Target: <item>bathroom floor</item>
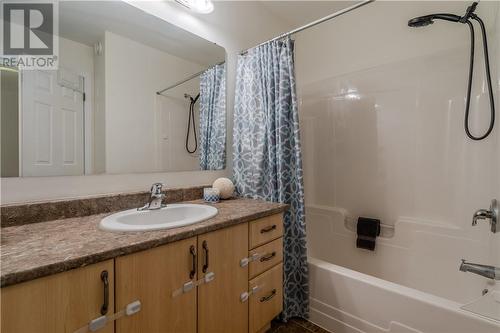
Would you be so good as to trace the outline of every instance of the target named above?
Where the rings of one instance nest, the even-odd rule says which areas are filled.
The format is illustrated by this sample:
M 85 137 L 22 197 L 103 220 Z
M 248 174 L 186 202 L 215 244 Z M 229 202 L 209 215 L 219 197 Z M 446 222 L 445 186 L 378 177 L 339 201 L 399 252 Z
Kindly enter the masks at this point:
M 279 321 L 273 321 L 270 329 L 266 333 L 324 333 L 330 333 L 327 331 L 306 320 L 299 318 L 291 318 L 287 323 L 283 323 Z

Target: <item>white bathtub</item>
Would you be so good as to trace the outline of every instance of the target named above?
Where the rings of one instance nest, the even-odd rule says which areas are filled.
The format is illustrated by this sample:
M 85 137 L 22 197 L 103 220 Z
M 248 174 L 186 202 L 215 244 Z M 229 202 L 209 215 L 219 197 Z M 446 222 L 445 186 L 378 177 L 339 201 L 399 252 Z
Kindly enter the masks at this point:
M 461 304 L 409 288 L 317 259 L 309 258 L 310 278 L 310 320 L 318 325 L 336 333 L 359 332 L 380 333 L 384 332 L 397 333 L 414 333 L 418 332 L 433 333 L 500 333 L 500 325 L 460 309 Z
M 355 234 L 343 226 L 343 212 L 333 208 L 316 206 L 307 208 L 307 224 L 310 277 L 310 297 L 311 321 L 335 333 L 359 332 L 374 333 L 388 332 L 393 333 L 408 333 L 412 332 L 435 333 L 500 333 L 500 322 L 460 309 L 464 304 L 481 297 L 481 290 L 487 288 L 492 296 L 498 285 L 483 278 L 457 271 L 461 254 L 454 245 L 454 241 L 468 245 L 468 253 L 480 256 L 483 249 L 473 247 L 475 241 L 461 237 L 459 230 L 452 230 L 442 225 L 437 226 L 413 221 L 401 221 L 396 224 L 396 236 L 390 239 L 379 239 L 375 253 L 355 248 Z M 433 249 L 431 254 L 425 249 Z

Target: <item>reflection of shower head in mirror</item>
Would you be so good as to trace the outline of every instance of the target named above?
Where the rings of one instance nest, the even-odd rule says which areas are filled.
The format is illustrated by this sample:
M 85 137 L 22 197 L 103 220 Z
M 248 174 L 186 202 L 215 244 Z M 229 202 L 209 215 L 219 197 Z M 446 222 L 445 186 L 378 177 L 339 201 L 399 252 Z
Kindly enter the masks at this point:
M 194 97 L 187 93 L 184 93 L 184 98 L 188 99 L 190 100 L 192 104 L 196 103 L 196 102 L 198 99 L 200 95 L 199 93 L 196 97 Z
M 184 98 L 189 99 L 190 101 L 189 112 L 188 125 L 186 137 L 186 145 L 185 143 L 186 150 L 189 154 L 193 154 L 197 150 L 198 146 L 198 142 L 196 130 L 195 117 L 195 108 L 194 106 L 200 96 L 199 92 L 196 97 L 193 98 L 192 96 L 186 93 L 184 93 Z M 195 146 L 194 149 L 190 149 L 189 144 L 189 139 L 191 131 L 191 125 L 193 129 L 192 129 L 194 137 L 194 142 Z

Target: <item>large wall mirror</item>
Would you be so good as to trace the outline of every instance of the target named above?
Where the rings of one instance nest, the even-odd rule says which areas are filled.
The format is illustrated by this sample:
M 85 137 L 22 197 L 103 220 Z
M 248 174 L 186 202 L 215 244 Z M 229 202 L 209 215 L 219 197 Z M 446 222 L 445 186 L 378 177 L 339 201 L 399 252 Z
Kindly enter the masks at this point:
M 57 70 L 24 70 L 2 66 L 1 71 L 1 177 L 60 176 L 108 173 L 112 174 L 225 169 L 226 158 L 226 86 L 225 49 L 144 12 L 122 1 L 70 1 L 59 3 L 59 65 Z

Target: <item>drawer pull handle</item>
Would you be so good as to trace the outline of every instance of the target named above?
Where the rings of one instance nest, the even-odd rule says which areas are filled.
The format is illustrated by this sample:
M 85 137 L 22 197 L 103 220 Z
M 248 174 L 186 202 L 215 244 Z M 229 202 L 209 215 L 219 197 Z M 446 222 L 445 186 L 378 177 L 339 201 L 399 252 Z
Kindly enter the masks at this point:
M 209 265 L 209 251 L 207 241 L 203 241 L 202 246 L 203 249 L 205 253 L 205 257 L 204 258 L 205 260 L 204 264 L 202 268 L 202 272 L 205 273 L 207 272 Z
M 109 287 L 108 272 L 109 271 L 105 270 L 101 272 L 101 279 L 103 282 L 104 287 L 103 304 L 102 304 L 100 313 L 103 315 L 107 314 L 109 305 Z
M 196 252 L 195 247 L 196 246 L 192 245 L 190 247 L 190 253 L 192 257 L 192 267 L 189 275 L 190 279 L 193 279 L 196 273 Z
M 269 295 L 265 296 L 260 298 L 260 302 L 263 303 L 261 302 L 266 302 L 270 300 L 277 294 L 277 290 L 275 289 L 273 289 Z
M 272 258 L 276 256 L 276 252 L 274 251 L 271 253 L 269 253 L 265 255 L 260 258 L 260 262 L 263 262 L 271 260 Z
M 260 232 L 262 234 L 270 232 L 276 229 L 278 227 L 275 224 L 274 225 L 261 229 Z

